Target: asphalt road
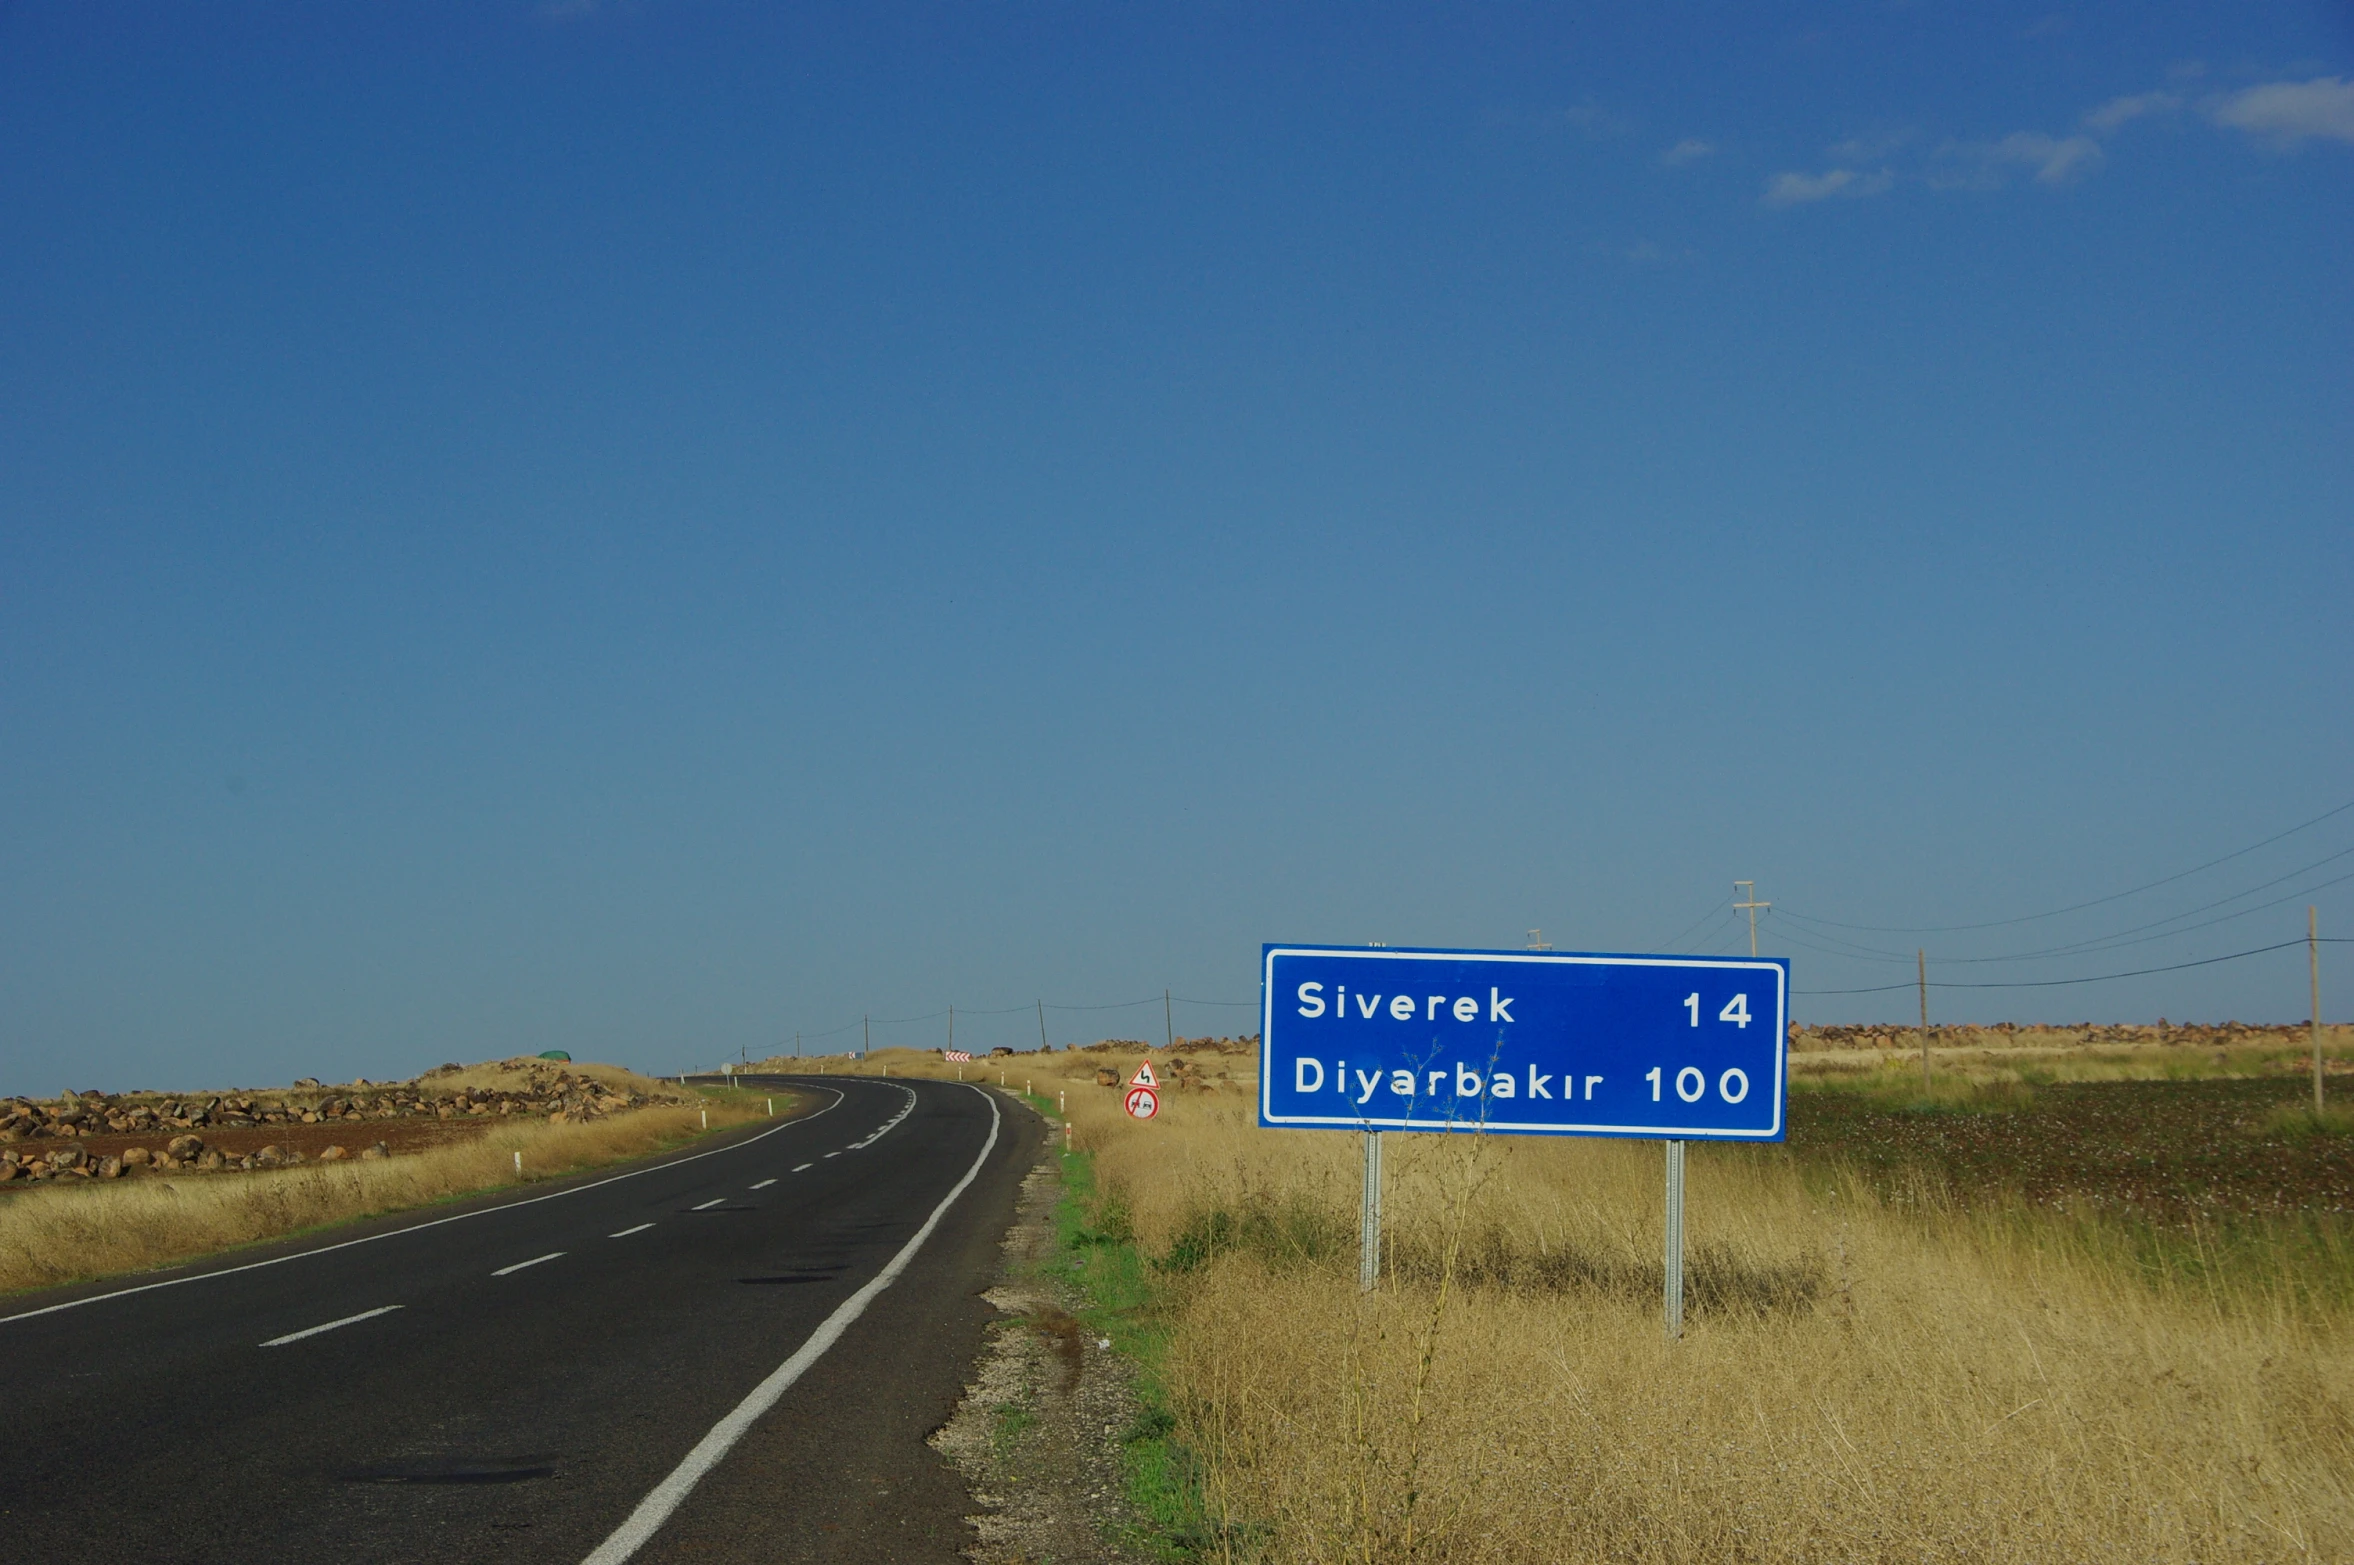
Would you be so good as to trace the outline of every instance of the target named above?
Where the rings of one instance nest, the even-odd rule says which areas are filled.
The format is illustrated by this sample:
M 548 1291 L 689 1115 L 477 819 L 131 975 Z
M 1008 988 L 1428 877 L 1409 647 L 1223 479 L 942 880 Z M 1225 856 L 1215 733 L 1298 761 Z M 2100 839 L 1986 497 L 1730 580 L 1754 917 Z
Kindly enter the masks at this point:
M 760 1079 L 801 1088 L 815 1112 L 646 1165 L 543 1187 L 451 1214 L 447 1208 L 175 1273 L 188 1281 L 126 1293 L 123 1282 L 26 1297 L 0 1305 L 0 1545 L 11 1560 L 334 1561 L 959 1561 L 970 1503 L 961 1483 L 924 1441 L 951 1413 L 991 1309 L 980 1299 L 1044 1125 L 1024 1108 L 966 1085 L 831 1077 Z

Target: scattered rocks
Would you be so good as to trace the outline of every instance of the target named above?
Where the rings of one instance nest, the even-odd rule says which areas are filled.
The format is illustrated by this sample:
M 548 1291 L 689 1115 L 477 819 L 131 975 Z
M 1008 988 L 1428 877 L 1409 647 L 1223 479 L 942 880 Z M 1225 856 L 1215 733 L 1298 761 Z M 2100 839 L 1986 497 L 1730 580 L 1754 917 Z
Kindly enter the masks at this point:
M 209 1147 L 200 1131 L 358 1125 L 412 1119 L 435 1121 L 542 1118 L 553 1124 L 575 1124 L 646 1106 L 656 1100 L 600 1082 L 557 1061 L 512 1062 L 509 1088 L 435 1086 L 435 1082 L 462 1069 L 449 1064 L 408 1083 L 356 1083 L 334 1090 L 307 1076 L 282 1095 L 241 1092 L 179 1096 L 150 1093 L 108 1095 L 94 1090 L 66 1093 L 53 1100 L 0 1098 L 0 1182 L 38 1182 L 65 1176 L 115 1179 L 133 1173 L 283 1168 L 303 1163 L 307 1156 L 292 1140 L 278 1139 L 249 1154 Z M 356 1153 L 357 1138 L 311 1154 L 320 1161 L 380 1160 L 393 1155 L 389 1142 L 380 1139 Z M 85 1137 L 147 1135 L 163 1140 L 97 1155 L 76 1144 Z

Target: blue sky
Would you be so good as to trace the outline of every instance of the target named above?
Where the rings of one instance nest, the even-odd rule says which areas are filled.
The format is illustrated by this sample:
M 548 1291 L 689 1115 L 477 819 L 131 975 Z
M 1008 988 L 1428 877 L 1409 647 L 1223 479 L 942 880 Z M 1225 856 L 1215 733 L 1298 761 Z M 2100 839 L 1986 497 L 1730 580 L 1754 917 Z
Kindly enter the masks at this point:
M 662 1068 L 958 1004 L 961 1042 L 1035 1042 L 1031 1001 L 1250 1000 L 1261 940 L 1732 948 L 1731 881 L 1753 877 L 1802 991 L 1895 983 L 1925 943 L 1939 982 L 2081 976 L 2224 954 L 2354 924 L 2354 811 L 2156 889 L 2023 926 L 1908 932 L 2041 913 L 2189 870 L 2351 801 L 2348 493 L 2354 493 L 2354 22 L 2341 6 L 1340 7 L 638 4 L 8 8 L 0 19 L 0 725 L 0 1091 L 369 1075 L 546 1046 Z M 2293 1019 L 2305 1008 L 2301 950 L 2108 984 L 1934 993 L 1942 1019 Z M 1157 1006 L 1046 1013 L 1054 1041 L 1158 1033 Z M 1911 993 L 1808 994 L 1802 1020 L 1909 1016 Z M 1191 1006 L 1181 1031 L 1243 1031 L 1249 1011 Z M 876 1042 L 940 1042 L 931 1020 L 879 1029 Z M 2340 1016 L 2354 962 L 2324 968 Z

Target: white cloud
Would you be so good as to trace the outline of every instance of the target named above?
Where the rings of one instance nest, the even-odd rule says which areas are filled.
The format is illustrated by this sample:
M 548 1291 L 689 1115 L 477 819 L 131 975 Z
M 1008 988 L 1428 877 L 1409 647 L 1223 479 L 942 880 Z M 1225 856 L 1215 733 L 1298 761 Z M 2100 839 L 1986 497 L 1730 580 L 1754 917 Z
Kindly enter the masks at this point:
M 1989 151 L 1997 159 L 2033 166 L 2035 182 L 2050 185 L 2064 185 L 2100 167 L 2106 155 L 2092 137 L 2080 135 L 2058 138 L 2031 132 L 2015 132 L 1995 144 Z
M 1571 105 L 1546 109 L 1503 108 L 1490 111 L 1486 117 L 1491 125 L 1509 129 L 1554 133 L 1572 129 L 1595 139 L 1624 135 L 1634 128 L 1629 122 L 1590 97 Z
M 2202 107 L 2214 121 L 2289 148 L 2310 140 L 2332 140 L 2354 143 L 2354 83 L 2332 76 L 2297 82 L 2267 83 L 2208 100 Z
M 1882 162 L 1912 141 L 1913 132 L 1909 130 L 1896 130 L 1852 138 L 1833 144 L 1826 149 L 1828 156 L 1842 164 L 1857 164 Z
M 1768 207 L 1783 207 L 1813 203 L 1834 198 L 1868 197 L 1883 193 L 1893 185 L 1893 176 L 1885 170 L 1865 175 L 1849 168 L 1834 168 L 1818 174 L 1787 171 L 1776 174 L 1768 183 L 1761 200 Z
M 1684 165 L 1710 156 L 1717 150 L 1713 143 L 1704 139 L 1687 137 L 1660 153 L 1658 162 L 1671 167 Z
M 2115 97 L 2083 115 L 2082 122 L 2091 129 L 2103 134 L 2112 134 L 2131 120 L 2154 114 L 2168 113 L 2181 108 L 2182 100 L 2176 93 L 2153 91 L 2139 94 Z

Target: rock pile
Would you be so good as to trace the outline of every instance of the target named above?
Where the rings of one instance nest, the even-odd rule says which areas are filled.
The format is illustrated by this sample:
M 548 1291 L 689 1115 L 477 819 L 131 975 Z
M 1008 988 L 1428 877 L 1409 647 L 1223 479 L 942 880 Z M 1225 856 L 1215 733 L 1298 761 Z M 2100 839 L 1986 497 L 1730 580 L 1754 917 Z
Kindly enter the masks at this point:
M 2145 1045 L 2215 1048 L 2240 1046 L 2295 1047 L 2306 1042 L 2307 1025 L 2253 1025 L 2230 1021 L 2220 1024 L 2174 1024 L 2162 1019 L 2154 1024 L 2040 1024 L 1932 1025 L 1929 1038 L 1933 1047 L 2048 1048 L 2083 1046 L 2120 1047 Z M 1792 1023 L 1789 1042 L 1794 1050 L 1843 1049 L 1904 1049 L 1920 1047 L 1918 1027 L 1887 1023 L 1804 1027 Z
M 164 1152 L 134 1145 L 118 1155 L 90 1156 L 80 1146 L 69 1144 L 46 1151 L 13 1147 L 0 1149 L 0 1185 L 21 1178 L 36 1182 L 64 1177 L 114 1179 L 139 1170 L 161 1173 L 182 1172 L 243 1171 L 291 1166 L 306 1161 L 299 1149 L 266 1145 L 253 1154 L 233 1155 L 207 1148 L 199 1137 L 186 1135 L 175 1137 Z M 381 1140 L 356 1155 L 365 1160 L 389 1157 L 389 1147 Z M 318 1161 L 337 1161 L 353 1155 L 341 1146 L 330 1146 L 320 1153 Z
M 435 1091 L 428 1083 L 457 1069 L 446 1066 L 411 1083 L 328 1089 L 311 1080 L 283 1093 L 180 1096 L 69 1091 L 54 1103 L 24 1098 L 0 1099 L 0 1183 L 68 1177 L 118 1178 L 127 1172 L 271 1168 L 304 1160 L 299 1149 L 269 1145 L 244 1155 L 208 1148 L 196 1132 L 282 1125 L 352 1125 L 412 1119 L 457 1120 L 542 1117 L 555 1124 L 585 1121 L 643 1106 L 652 1100 L 570 1071 L 530 1072 L 520 1089 L 457 1088 Z M 157 1135 L 178 1131 L 160 1150 L 145 1145 L 94 1157 L 74 1142 L 98 1136 Z M 320 1161 L 336 1161 L 354 1154 L 335 1144 L 317 1154 Z M 356 1155 L 363 1159 L 390 1155 L 381 1139 Z

